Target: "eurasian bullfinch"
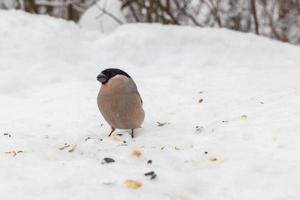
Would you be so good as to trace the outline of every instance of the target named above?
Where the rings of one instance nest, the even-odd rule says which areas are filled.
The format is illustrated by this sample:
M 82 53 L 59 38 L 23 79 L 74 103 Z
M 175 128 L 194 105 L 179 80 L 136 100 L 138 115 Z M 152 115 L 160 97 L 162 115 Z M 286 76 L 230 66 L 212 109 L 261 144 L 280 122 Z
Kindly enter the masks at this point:
M 97 80 L 102 83 L 102 85 L 98 94 L 97 101 L 98 107 L 102 115 L 107 122 L 111 127 L 111 131 L 109 136 L 117 129 L 131 129 L 131 133 L 132 139 L 134 136 L 134 129 L 141 127 L 142 122 L 143 123 L 145 115 L 143 108 L 143 103 L 140 95 L 138 91 L 135 83 L 131 77 L 125 72 L 119 69 L 113 68 L 103 70 L 97 77 Z

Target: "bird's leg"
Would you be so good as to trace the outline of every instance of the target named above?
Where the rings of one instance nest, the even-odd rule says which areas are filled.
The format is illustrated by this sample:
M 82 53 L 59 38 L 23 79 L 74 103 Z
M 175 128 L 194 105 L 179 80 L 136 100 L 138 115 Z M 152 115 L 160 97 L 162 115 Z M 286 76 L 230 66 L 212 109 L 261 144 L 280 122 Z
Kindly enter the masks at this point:
M 111 131 L 109 135 L 107 136 L 110 137 L 111 135 L 115 130 L 115 128 L 113 127 L 111 127 Z
M 132 138 L 134 138 L 134 129 L 130 129 L 132 130 L 131 135 Z

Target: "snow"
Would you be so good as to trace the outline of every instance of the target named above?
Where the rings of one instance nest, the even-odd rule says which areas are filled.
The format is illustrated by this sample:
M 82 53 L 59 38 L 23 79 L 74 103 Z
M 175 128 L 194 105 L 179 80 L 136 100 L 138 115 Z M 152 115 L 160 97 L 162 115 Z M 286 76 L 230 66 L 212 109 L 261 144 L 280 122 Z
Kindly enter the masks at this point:
M 299 199 L 300 155 L 299 125 L 300 113 L 300 51 L 298 47 L 249 34 L 245 34 L 219 29 L 138 24 L 124 25 L 107 35 L 82 29 L 73 23 L 44 16 L 36 16 L 17 11 L 0 11 L 0 132 L 0 199 L 11 200 L 56 199 L 71 200 L 94 199 L 173 199 L 184 200 L 203 199 L 210 200 L 255 199 L 294 200 Z M 118 130 L 112 138 L 106 137 L 110 130 L 100 114 L 96 104 L 96 98 L 100 85 L 96 80 L 98 73 L 106 67 L 120 67 L 133 77 L 143 98 L 146 117 L 143 128 L 136 131 L 136 139 L 131 139 L 127 130 Z M 126 188 L 125 181 L 129 179 L 139 181 L 143 185 L 137 189 Z M 143 174 L 154 170 L 158 177 L 153 180 Z M 115 162 L 107 164 L 102 163 L 104 157 L 114 158 Z M 140 157 L 131 156 L 134 149 L 143 153 Z M 156 122 L 169 123 L 159 127 Z M 72 146 L 63 149 L 66 143 Z M 68 151 L 75 145 L 74 151 Z M 154 163 L 146 164 L 151 159 Z

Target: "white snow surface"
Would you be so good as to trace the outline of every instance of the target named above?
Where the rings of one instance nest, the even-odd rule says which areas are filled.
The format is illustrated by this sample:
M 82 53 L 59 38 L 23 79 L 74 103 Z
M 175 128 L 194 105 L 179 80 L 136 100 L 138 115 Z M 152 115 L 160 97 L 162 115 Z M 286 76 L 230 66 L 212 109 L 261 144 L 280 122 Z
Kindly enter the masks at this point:
M 31 15 L 17 11 L 0 11 L 0 199 L 8 200 L 77 200 L 88 199 L 199 200 L 248 200 L 252 199 L 293 200 L 300 199 L 300 48 L 253 35 L 217 29 L 137 24 L 124 25 L 108 35 L 81 29 L 77 24 L 44 16 Z M 97 73 L 108 67 L 118 67 L 129 73 L 135 81 L 143 99 L 146 118 L 142 128 L 137 130 L 135 139 L 131 139 L 128 130 L 119 130 L 111 137 L 107 137 L 110 129 L 98 111 L 96 98 L 100 85 L 96 80 Z M 137 189 L 126 188 L 125 180 L 137 180 L 143 185 Z M 157 177 L 152 180 L 143 173 L 155 170 Z M 107 164 L 102 163 L 104 157 L 114 158 L 115 162 Z M 132 156 L 134 149 L 142 152 L 140 157 Z M 158 126 L 157 122 L 169 122 L 163 126 Z M 73 152 L 68 152 L 73 145 L 77 145 Z M 71 147 L 60 150 L 67 143 Z M 152 160 L 152 164 L 147 164 L 147 160 Z

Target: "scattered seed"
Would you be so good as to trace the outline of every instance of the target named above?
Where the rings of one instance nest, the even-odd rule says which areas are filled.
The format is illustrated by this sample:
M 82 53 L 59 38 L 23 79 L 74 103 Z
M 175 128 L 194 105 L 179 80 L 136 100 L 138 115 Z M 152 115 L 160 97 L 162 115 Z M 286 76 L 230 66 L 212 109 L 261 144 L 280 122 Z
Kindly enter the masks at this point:
M 111 158 L 107 157 L 106 157 L 102 160 L 106 163 L 111 163 L 115 162 L 115 160 Z M 104 164 L 104 163 L 103 162 L 103 164 Z
M 168 122 L 157 122 L 157 126 L 161 127 L 167 125 L 171 124 Z
M 60 150 L 63 150 L 70 147 L 70 144 L 69 146 L 66 142 L 65 145 L 61 147 L 57 148 Z
M 139 150 L 134 150 L 131 155 L 136 157 L 140 157 L 142 154 Z
M 223 120 L 222 123 L 228 123 L 230 121 Z
M 103 182 L 103 185 L 111 185 L 115 184 L 115 182 Z
M 244 120 L 245 120 L 249 117 L 246 115 L 241 115 L 241 117 L 240 118 Z
M 130 189 L 137 189 L 141 187 L 142 185 L 143 184 L 138 181 L 134 180 L 126 180 L 125 182 L 126 186 Z
M 213 162 L 217 161 L 219 159 L 215 158 L 211 158 L 210 160 Z
M 260 104 L 264 104 L 264 102 L 260 102 Z
M 175 150 L 181 150 L 179 147 L 175 146 Z
M 203 99 L 199 99 L 198 102 L 198 103 L 202 103 L 203 101 Z
M 126 142 L 128 141 L 123 141 L 124 144 L 128 143 Z
M 101 139 L 100 137 L 99 141 L 103 141 L 102 137 Z
M 4 152 L 7 154 L 12 154 L 14 158 L 17 154 L 17 152 L 13 150 L 13 151 Z
M 87 137 L 86 139 L 85 137 L 85 141 L 87 141 L 91 139 L 91 137 Z
M 153 171 L 151 171 L 144 174 L 146 176 L 151 176 L 155 174 L 155 172 Z
M 195 127 L 196 129 L 197 134 L 199 134 L 203 132 L 204 131 L 204 127 L 202 126 L 197 126 Z
M 205 150 L 204 154 L 208 154 L 207 150 L 206 152 Z
M 11 135 L 12 134 L 7 133 L 2 134 L 5 136 L 8 136 L 10 139 Z
M 77 146 L 78 145 L 73 145 L 73 147 L 72 148 L 67 151 L 69 152 L 74 152 Z
M 116 135 L 121 137 L 122 136 L 124 135 L 120 133 L 117 133 Z
M 152 160 L 148 160 L 147 163 L 148 164 L 152 164 Z
M 156 178 L 157 176 L 154 171 L 151 171 L 144 174 L 146 176 L 150 176 L 150 180 L 152 180 Z
M 117 136 L 113 136 L 112 139 L 116 141 L 121 142 L 123 141 L 121 137 L 116 135 Z
M 17 153 L 24 153 L 22 152 L 24 151 L 21 150 L 17 151 Z
M 156 178 L 157 176 L 158 175 L 154 174 L 150 177 L 150 180 L 152 180 Z

